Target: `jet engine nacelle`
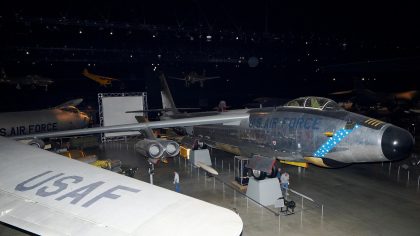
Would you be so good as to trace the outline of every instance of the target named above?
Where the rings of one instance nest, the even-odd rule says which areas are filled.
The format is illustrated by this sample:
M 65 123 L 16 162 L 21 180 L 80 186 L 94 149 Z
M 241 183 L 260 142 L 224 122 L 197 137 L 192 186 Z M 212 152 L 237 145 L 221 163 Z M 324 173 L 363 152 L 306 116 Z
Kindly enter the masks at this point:
M 155 159 L 167 157 L 173 157 L 179 154 L 180 150 L 180 147 L 178 143 L 174 141 L 170 140 L 152 139 L 144 139 L 139 141 L 135 144 L 135 148 L 137 152 L 144 156 L 148 158 Z
M 164 154 L 165 150 L 164 146 L 157 140 L 148 139 L 144 139 L 139 141 L 135 144 L 135 150 L 140 154 L 148 158 L 155 159 L 161 158 Z
M 170 140 L 160 140 L 161 145 L 164 147 L 166 155 L 170 157 L 173 157 L 179 154 L 180 150 L 180 147 L 178 143 L 174 141 Z

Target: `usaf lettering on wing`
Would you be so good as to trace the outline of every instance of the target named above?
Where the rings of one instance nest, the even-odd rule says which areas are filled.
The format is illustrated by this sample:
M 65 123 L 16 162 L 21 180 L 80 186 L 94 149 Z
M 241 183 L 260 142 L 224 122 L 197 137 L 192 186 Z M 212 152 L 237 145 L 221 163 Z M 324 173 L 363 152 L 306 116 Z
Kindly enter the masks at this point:
M 58 126 L 57 121 L 53 123 L 35 124 L 25 125 L 13 127 L 11 129 L 5 128 L 0 128 L 0 135 L 3 136 L 12 136 L 29 134 L 47 132 L 58 131 L 57 124 Z
M 15 190 L 22 192 L 37 189 L 35 193 L 37 196 L 44 197 L 49 197 L 54 195 L 56 201 L 60 201 L 69 198 L 71 204 L 76 204 L 85 199 L 81 205 L 83 207 L 88 207 L 103 198 L 114 199 L 121 197 L 121 195 L 115 194 L 116 191 L 126 191 L 134 193 L 140 192 L 141 190 L 121 185 L 114 186 L 99 194 L 92 196 L 90 193 L 106 182 L 102 181 L 99 181 L 82 186 L 72 191 L 63 194 L 63 191 L 67 189 L 69 185 L 79 184 L 83 181 L 83 177 L 74 175 L 67 176 L 63 173 L 59 173 L 48 177 L 53 171 L 47 171 L 45 172 L 26 180 L 16 185 Z M 55 181 L 51 183 L 54 179 Z

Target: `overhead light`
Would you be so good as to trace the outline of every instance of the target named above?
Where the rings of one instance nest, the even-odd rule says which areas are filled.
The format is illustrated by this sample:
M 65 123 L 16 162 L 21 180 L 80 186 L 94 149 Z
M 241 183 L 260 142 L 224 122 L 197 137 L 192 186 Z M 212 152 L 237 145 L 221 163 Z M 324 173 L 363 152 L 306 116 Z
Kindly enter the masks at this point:
M 29 55 L 30 54 L 29 51 L 26 51 L 26 55 Z
M 109 31 L 111 32 L 108 34 L 113 35 L 113 31 Z
M 79 34 L 82 34 L 83 33 L 81 29 L 79 30 Z

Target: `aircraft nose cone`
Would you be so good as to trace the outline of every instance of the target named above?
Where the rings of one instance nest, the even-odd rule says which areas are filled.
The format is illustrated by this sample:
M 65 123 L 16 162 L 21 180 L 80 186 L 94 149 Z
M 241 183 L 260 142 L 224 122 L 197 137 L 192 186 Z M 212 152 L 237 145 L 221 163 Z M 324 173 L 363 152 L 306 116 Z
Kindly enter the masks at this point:
M 391 161 L 405 158 L 409 156 L 411 152 L 412 148 L 414 144 L 414 140 L 412 136 L 408 131 L 398 127 L 394 126 L 389 126 L 383 134 L 381 142 L 382 151 L 385 157 Z

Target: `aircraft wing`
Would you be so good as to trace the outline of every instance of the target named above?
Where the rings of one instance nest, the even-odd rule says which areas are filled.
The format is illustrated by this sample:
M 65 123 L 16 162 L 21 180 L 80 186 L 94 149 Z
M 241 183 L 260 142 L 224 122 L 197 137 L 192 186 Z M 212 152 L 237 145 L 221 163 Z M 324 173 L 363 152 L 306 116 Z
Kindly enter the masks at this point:
M 238 235 L 242 232 L 243 223 L 239 216 L 230 210 L 159 187 L 103 169 L 96 167 L 43 150 L 8 139 L 0 137 L 0 221 L 36 234 L 45 235 L 192 235 Z
M 10 137 L 17 140 L 36 138 L 46 138 L 67 136 L 82 135 L 101 133 L 121 132 L 132 131 L 137 131 L 149 128 L 164 128 L 173 127 L 190 126 L 199 125 L 216 124 L 237 123 L 249 117 L 249 113 L 244 110 L 244 112 L 238 113 L 232 113 L 216 115 L 181 119 L 168 120 L 148 122 L 149 123 L 140 123 L 120 125 L 100 127 L 81 129 L 54 132 L 46 133 L 42 133 L 32 134 L 20 136 L 16 136 Z

